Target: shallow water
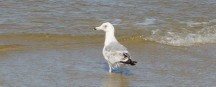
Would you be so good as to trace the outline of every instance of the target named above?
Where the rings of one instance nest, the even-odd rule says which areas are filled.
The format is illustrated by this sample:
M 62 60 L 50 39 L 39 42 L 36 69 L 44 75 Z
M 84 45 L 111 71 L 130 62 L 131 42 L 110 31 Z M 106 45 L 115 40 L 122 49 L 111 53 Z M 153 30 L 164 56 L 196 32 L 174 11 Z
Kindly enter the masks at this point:
M 138 61 L 138 64 L 135 66 L 127 66 L 123 73 L 115 73 L 109 74 L 107 64 L 101 53 L 102 47 L 102 43 L 96 44 L 76 44 L 56 46 L 30 46 L 18 47 L 13 49 L 1 50 L 0 53 L 5 55 L 0 57 L 0 86 L 5 87 L 51 87 L 49 86 L 56 87 L 62 86 L 67 87 L 113 87 L 177 87 L 195 87 L 199 86 L 204 87 L 211 87 L 215 86 L 216 77 L 215 71 L 216 73 L 216 65 L 215 44 L 203 45 L 191 47 L 175 47 L 164 45 L 159 44 L 151 42 L 135 41 L 126 43 L 123 41 L 124 44 L 128 47 L 131 52 L 133 59 Z M 132 44 L 136 43 L 136 45 Z
M 122 1 L 104 0 L 46 0 L 32 0 L 28 1 L 24 0 L 6 0 L 0 2 L 0 87 L 72 87 L 159 87 L 212 87 L 216 85 L 216 66 L 216 43 L 216 15 L 216 2 L 213 0 L 167 0 L 169 1 L 157 0 L 146 1 L 140 0 L 134 1 L 126 0 Z M 125 68 L 123 73 L 115 73 L 109 74 L 107 64 L 101 53 L 103 47 L 104 37 L 104 32 L 92 31 L 93 27 L 97 26 L 106 21 L 111 22 L 116 28 L 116 33 L 117 39 L 127 47 L 133 56 L 133 59 L 139 61 L 135 67 L 129 66 Z

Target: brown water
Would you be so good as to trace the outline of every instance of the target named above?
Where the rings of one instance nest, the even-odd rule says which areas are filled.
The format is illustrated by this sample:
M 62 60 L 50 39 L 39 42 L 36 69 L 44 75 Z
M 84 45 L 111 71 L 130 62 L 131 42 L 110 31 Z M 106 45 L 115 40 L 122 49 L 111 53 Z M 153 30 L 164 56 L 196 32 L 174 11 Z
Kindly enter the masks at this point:
M 216 49 L 216 9 L 216 2 L 213 0 L 190 0 L 186 1 L 182 0 L 156 0 L 146 1 L 138 0 L 134 1 L 126 0 L 122 1 L 106 0 L 45 0 L 6 0 L 0 2 L 0 87 L 212 87 L 216 86 Z M 97 26 L 106 21 L 111 22 L 116 28 L 116 35 L 119 41 L 127 47 L 133 56 L 133 59 L 139 61 L 135 67 L 128 66 L 123 73 L 115 73 L 109 74 L 107 64 L 101 53 L 103 46 L 104 36 L 104 32 L 92 31 L 93 27 Z
M 214 87 L 216 79 L 216 64 L 215 45 L 211 44 L 191 47 L 175 47 L 164 45 L 159 44 L 151 42 L 146 42 L 138 40 L 132 41 L 134 42 L 120 41 L 128 47 L 134 59 L 138 61 L 137 65 L 133 67 L 129 66 L 125 69 L 123 73 L 115 73 L 109 74 L 107 64 L 103 57 L 101 52 L 103 44 L 101 43 L 90 44 L 88 43 L 84 44 L 56 45 L 45 46 L 41 45 L 31 46 L 5 46 L 3 50 L 0 51 L 1 55 L 0 60 L 0 85 L 3 87 L 57 87 L 61 86 L 68 87 L 131 87 L 197 87 Z M 53 43 L 51 40 L 51 42 L 47 41 L 46 43 Z

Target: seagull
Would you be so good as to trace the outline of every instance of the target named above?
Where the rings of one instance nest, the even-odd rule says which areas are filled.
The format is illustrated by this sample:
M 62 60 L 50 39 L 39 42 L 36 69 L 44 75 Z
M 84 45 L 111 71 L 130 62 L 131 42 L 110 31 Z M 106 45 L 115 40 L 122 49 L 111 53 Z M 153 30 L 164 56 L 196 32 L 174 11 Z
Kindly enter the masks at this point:
M 99 27 L 95 27 L 94 30 L 100 30 L 105 31 L 106 35 L 105 33 L 105 40 L 103 50 L 103 52 L 102 52 L 105 59 L 106 59 L 109 66 L 109 71 L 111 74 L 112 70 L 112 69 L 120 67 L 125 65 L 129 65 L 133 66 L 138 62 L 136 61 L 132 61 L 131 58 L 130 54 L 127 49 L 126 47 L 119 43 L 115 37 L 114 33 L 115 31 L 114 27 L 111 23 L 107 22 L 104 23 L 100 26 Z

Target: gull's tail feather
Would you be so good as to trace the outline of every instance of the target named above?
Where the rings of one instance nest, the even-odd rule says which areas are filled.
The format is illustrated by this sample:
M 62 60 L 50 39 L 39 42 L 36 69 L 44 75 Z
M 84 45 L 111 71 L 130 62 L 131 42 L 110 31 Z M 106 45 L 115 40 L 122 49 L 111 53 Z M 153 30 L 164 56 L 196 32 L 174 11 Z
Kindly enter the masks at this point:
M 120 62 L 125 64 L 129 64 L 133 66 L 136 65 L 137 61 L 133 61 L 130 59 L 129 58 L 126 62 L 120 61 Z

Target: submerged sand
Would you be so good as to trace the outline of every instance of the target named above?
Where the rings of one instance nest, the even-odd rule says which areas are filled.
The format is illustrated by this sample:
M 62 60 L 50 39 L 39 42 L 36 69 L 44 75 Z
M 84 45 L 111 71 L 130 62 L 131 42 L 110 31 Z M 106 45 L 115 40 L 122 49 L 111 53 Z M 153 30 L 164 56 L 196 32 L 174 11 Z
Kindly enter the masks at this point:
M 18 36 L 19 38 L 12 37 L 7 40 L 0 39 L 4 42 L 12 43 L 10 39 L 13 39 L 16 45 L 4 45 L 0 47 L 0 86 L 3 87 L 72 87 L 140 87 L 190 87 L 211 87 L 216 85 L 215 80 L 216 82 L 216 54 L 216 44 L 208 44 L 198 45 L 190 47 L 177 47 L 159 44 L 157 43 L 140 40 L 120 40 L 128 48 L 131 53 L 133 58 L 139 62 L 135 67 L 128 66 L 124 73 L 117 73 L 109 74 L 107 64 L 101 53 L 103 46 L 103 38 L 99 38 L 95 39 L 95 42 L 73 42 L 72 36 L 64 39 L 58 36 L 56 39 L 52 36 L 49 37 L 54 39 L 52 39 L 45 41 L 45 37 L 41 39 L 33 37 L 24 37 Z M 85 37 L 83 40 L 88 40 Z M 19 42 L 19 39 L 24 40 Z M 59 42 L 54 42 L 57 40 Z

